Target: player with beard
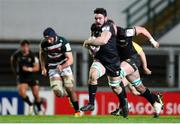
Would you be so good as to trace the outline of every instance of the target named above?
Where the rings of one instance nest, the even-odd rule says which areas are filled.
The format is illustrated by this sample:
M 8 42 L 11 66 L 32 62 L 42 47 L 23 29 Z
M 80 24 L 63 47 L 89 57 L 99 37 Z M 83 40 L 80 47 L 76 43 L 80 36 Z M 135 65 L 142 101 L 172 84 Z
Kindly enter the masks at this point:
M 107 13 L 105 9 L 103 8 L 96 8 L 94 11 L 95 19 L 95 23 L 97 27 L 99 27 L 98 31 L 100 35 L 98 37 L 89 39 L 84 42 L 84 46 L 88 48 L 92 46 L 100 46 L 100 49 L 96 53 L 94 56 L 94 61 L 90 68 L 88 84 L 89 98 L 89 103 L 81 108 L 82 111 L 94 110 L 94 104 L 95 96 L 97 88 L 97 83 L 98 78 L 105 74 L 106 74 L 108 78 L 109 84 L 115 94 L 118 96 L 121 107 L 123 111 L 123 117 L 127 118 L 128 114 L 127 107 L 127 102 L 124 97 L 125 97 L 125 90 L 120 78 L 119 74 L 120 70 L 120 58 L 119 58 L 117 49 L 116 44 L 116 28 L 111 24 L 107 23 Z

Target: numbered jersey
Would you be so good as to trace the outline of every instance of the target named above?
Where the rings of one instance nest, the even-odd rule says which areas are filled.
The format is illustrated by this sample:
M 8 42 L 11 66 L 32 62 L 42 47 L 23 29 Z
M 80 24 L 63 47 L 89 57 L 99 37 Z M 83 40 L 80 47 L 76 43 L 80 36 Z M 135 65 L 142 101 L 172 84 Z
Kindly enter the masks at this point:
M 136 35 L 135 30 L 135 28 L 131 28 L 125 29 L 121 27 L 118 27 L 117 25 L 117 45 L 118 53 L 122 61 L 127 59 L 134 55 L 135 54 L 137 54 L 137 52 L 134 47 L 132 41 L 132 37 Z
M 65 55 L 66 52 L 71 52 L 71 48 L 69 43 L 65 38 L 58 36 L 56 40 L 53 44 L 49 44 L 45 39 L 42 41 L 41 46 L 42 50 L 45 52 L 46 58 L 46 62 L 48 63 L 46 63 L 48 67 L 48 69 L 53 69 L 57 67 L 57 65 L 65 63 L 67 60 L 66 56 Z

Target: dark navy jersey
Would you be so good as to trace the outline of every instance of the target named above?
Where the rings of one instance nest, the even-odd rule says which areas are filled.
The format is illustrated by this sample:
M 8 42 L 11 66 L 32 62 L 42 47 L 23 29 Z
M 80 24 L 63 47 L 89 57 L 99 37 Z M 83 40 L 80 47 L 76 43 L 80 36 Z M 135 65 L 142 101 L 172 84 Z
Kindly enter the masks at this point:
M 29 72 L 23 71 L 23 66 L 29 67 L 33 67 L 35 65 L 33 64 L 38 64 L 39 62 L 37 57 L 30 51 L 28 55 L 22 55 L 24 54 L 20 51 L 22 50 L 18 50 L 12 55 L 13 59 L 13 65 L 15 69 L 17 75 L 18 74 L 19 76 L 23 76 L 25 78 L 31 76 L 29 75 L 34 75 L 34 72 Z
M 49 44 L 46 40 L 45 38 L 42 42 L 41 45 L 42 50 L 46 53 L 45 54 L 47 59 L 47 62 L 46 60 L 49 69 L 56 68 L 57 66 L 57 65 L 65 63 L 67 59 L 65 55 L 66 52 L 71 52 L 71 48 L 69 43 L 65 38 L 58 36 L 56 40 L 53 44 Z
M 107 31 L 111 32 L 112 36 L 111 37 L 107 43 L 108 44 L 102 45 L 100 46 L 100 50 L 97 52 L 94 58 L 99 60 L 102 64 L 108 64 L 106 65 L 111 64 L 118 63 L 119 61 L 119 57 L 117 52 L 116 41 L 116 36 L 115 32 L 114 27 L 113 25 L 109 23 L 105 23 L 101 28 L 95 27 L 97 25 L 93 24 L 92 26 L 91 27 L 91 35 L 97 37 L 99 37 L 100 36 L 102 32 Z M 94 29 L 93 31 L 93 26 L 94 25 L 95 28 Z
M 137 52 L 134 47 L 132 43 L 132 37 L 136 35 L 135 32 L 135 28 L 129 28 L 125 29 L 121 27 L 118 27 L 117 25 L 117 45 L 118 53 L 121 59 L 121 61 L 125 60 L 129 58 L 135 54 L 137 54 Z

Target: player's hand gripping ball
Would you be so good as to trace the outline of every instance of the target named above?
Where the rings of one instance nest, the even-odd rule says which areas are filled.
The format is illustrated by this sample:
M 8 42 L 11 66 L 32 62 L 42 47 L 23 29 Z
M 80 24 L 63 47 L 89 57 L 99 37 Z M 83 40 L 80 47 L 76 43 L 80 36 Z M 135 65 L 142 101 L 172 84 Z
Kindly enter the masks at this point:
M 99 51 L 100 47 L 100 46 L 89 45 L 89 49 L 88 47 L 90 55 L 95 56 L 95 54 Z M 96 37 L 91 37 L 87 40 L 94 40 L 95 38 Z

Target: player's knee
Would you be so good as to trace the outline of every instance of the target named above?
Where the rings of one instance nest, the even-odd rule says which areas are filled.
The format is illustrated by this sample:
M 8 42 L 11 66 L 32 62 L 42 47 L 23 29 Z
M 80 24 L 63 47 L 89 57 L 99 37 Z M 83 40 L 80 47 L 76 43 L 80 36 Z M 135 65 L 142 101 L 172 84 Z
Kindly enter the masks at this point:
M 122 92 L 122 88 L 119 86 L 111 86 L 114 93 L 116 94 L 120 94 Z
M 111 81 L 107 82 L 109 83 L 109 86 L 117 88 L 118 87 L 120 87 L 120 83 L 122 83 L 118 80 L 119 81 Z
M 67 95 L 64 89 L 54 88 L 53 90 L 54 94 L 58 97 L 63 97 Z
M 51 87 L 55 95 L 59 97 L 62 97 L 66 95 L 65 91 L 62 85 L 61 84 L 62 82 L 58 80 L 53 80 L 55 81 L 51 81 Z
M 121 68 L 120 73 L 120 77 L 122 78 L 126 77 L 127 73 L 126 75 L 126 72 L 124 68 Z
M 142 83 L 141 79 L 136 79 L 138 80 L 134 80 L 131 84 L 133 85 L 131 86 L 137 87 L 141 85 Z
M 73 77 L 69 76 L 65 78 L 64 79 L 64 87 L 70 89 L 72 89 L 74 86 L 74 81 Z
M 97 80 L 98 76 L 96 72 L 92 72 L 89 77 L 89 84 L 95 84 L 93 85 L 97 84 Z
M 25 96 L 26 98 L 26 91 L 24 90 L 19 90 L 19 95 L 24 98 Z

